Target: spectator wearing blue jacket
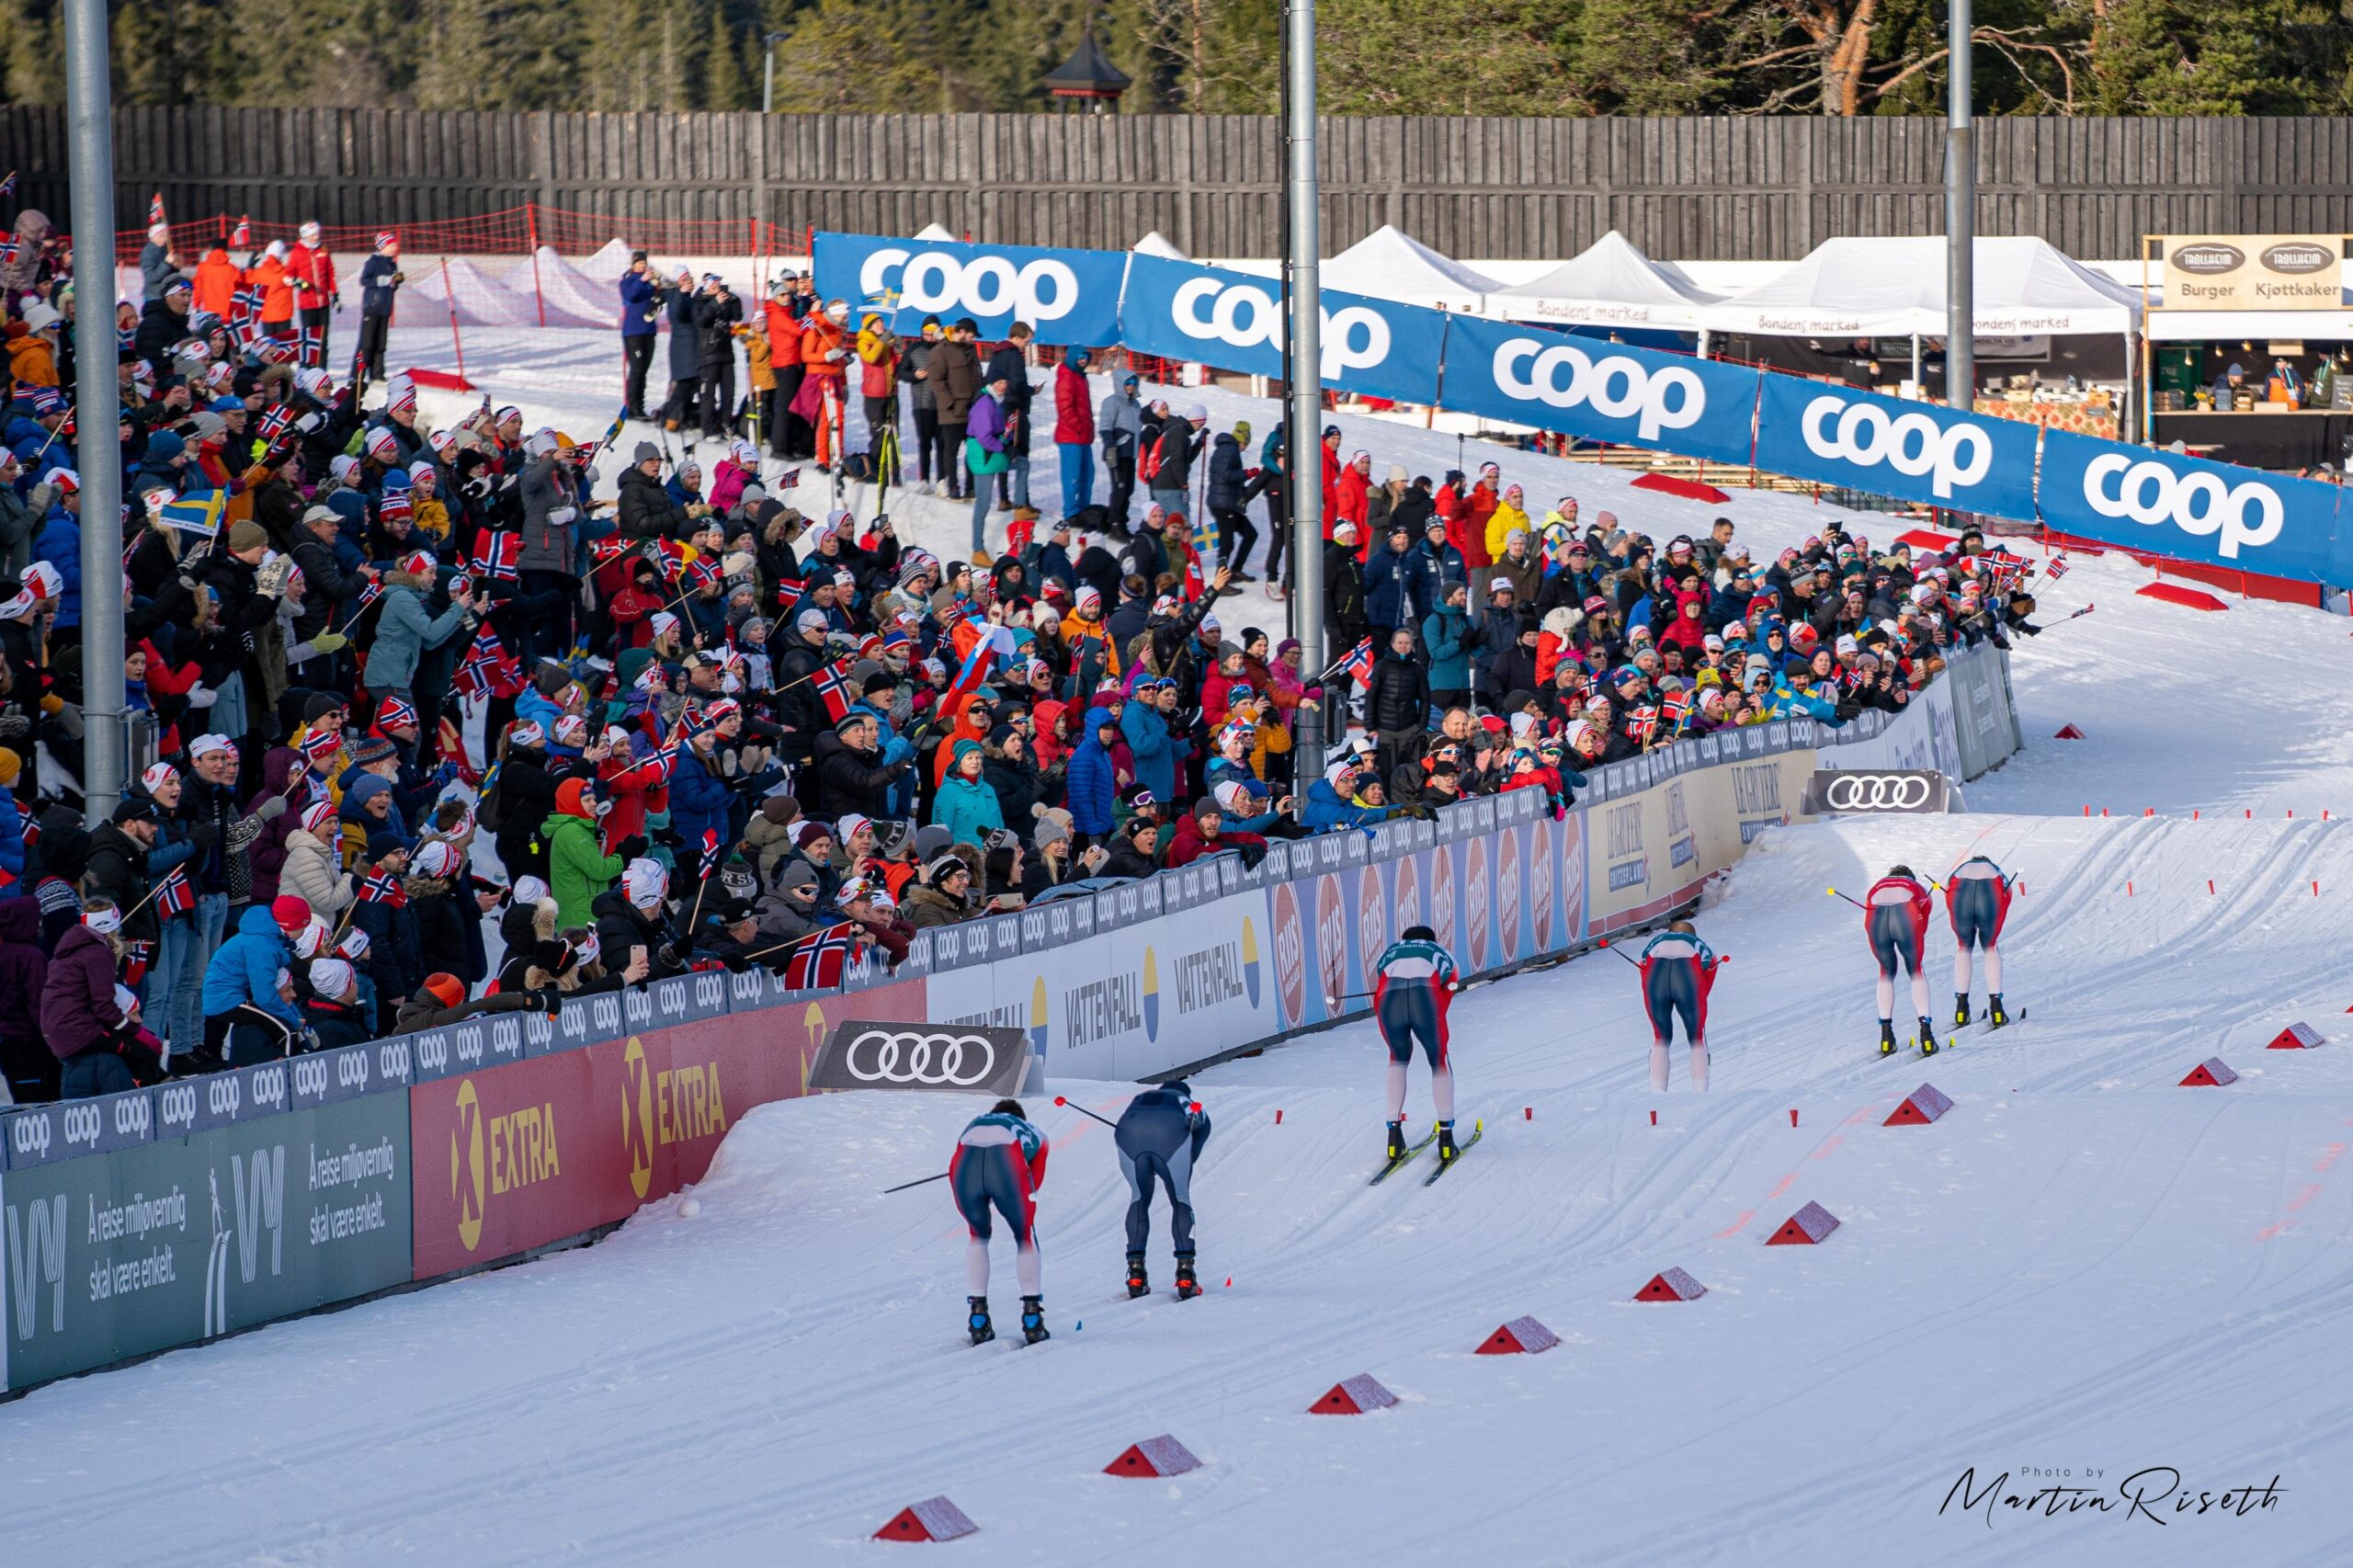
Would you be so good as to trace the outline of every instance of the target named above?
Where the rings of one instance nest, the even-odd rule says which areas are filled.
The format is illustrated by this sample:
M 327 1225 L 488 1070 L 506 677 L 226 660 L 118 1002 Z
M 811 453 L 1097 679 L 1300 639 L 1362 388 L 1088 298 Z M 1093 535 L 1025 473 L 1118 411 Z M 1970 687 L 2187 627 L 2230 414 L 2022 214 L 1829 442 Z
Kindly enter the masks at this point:
M 1117 791 L 1117 766 L 1111 748 L 1122 739 L 1122 721 L 1107 707 L 1092 709 L 1086 736 L 1071 754 L 1066 777 L 1066 799 L 1074 827 L 1092 843 L 1099 843 L 1112 832 L 1116 823 Z
M 32 559 L 48 561 L 57 571 L 63 583 L 55 619 L 49 632 L 53 643 L 59 633 L 79 629 L 82 571 L 78 512 L 78 493 L 60 494 L 48 508 L 33 544 Z
M 1382 809 L 1355 806 L 1340 787 L 1353 780 L 1353 766 L 1347 758 L 1336 763 L 1309 787 L 1302 819 L 1304 825 L 1313 832 L 1371 825 L 1387 816 Z
M 306 1025 L 300 1010 L 279 992 L 289 963 L 288 937 L 308 926 L 312 915 L 306 900 L 283 894 L 268 905 L 249 905 L 239 917 L 236 932 L 215 951 L 205 970 L 201 995 L 205 1022 L 204 1043 L 192 1056 L 203 1071 L 243 1065 L 285 1053 L 288 1031 L 299 1037 Z
M 733 792 L 721 774 L 716 756 L 718 738 L 716 728 L 699 728 L 679 756 L 668 789 L 673 834 L 689 855 L 699 855 L 707 831 L 717 831 L 721 845 L 731 843 L 730 824 Z
M 1427 674 L 1432 710 L 1468 705 L 1470 699 L 1470 648 L 1473 638 L 1468 620 L 1466 586 L 1461 580 L 1449 580 L 1442 585 L 1440 605 L 1422 621 L 1422 640 L 1428 662 Z
M 383 381 L 387 337 L 397 291 L 405 279 L 398 263 L 399 245 L 396 233 L 386 232 L 377 234 L 374 252 L 363 262 L 359 274 L 361 319 L 357 354 L 360 366 L 358 385 L 363 391 L 370 381 Z
M 1177 800 L 1176 788 L 1179 770 L 1189 752 L 1189 744 L 1171 730 L 1169 719 L 1176 705 L 1177 687 L 1172 678 L 1140 681 L 1121 717 L 1121 729 L 1133 763 L 1137 783 L 1165 807 Z
M 620 333 L 625 358 L 625 417 L 642 421 L 649 417 L 643 406 L 646 381 L 654 351 L 662 312 L 645 251 L 633 251 L 630 267 L 618 282 L 620 308 Z
M 1429 613 L 1434 605 L 1425 595 L 1425 580 L 1412 561 L 1416 547 L 1411 541 L 1410 530 L 1401 524 L 1389 529 L 1384 545 L 1372 551 L 1364 566 L 1364 612 L 1368 623 L 1378 632 L 1414 627 Z
M 949 771 L 940 785 L 932 806 L 931 823 L 949 830 L 951 841 L 986 846 L 989 833 L 1006 826 L 997 795 L 983 778 L 985 758 L 983 747 L 970 737 L 955 740 Z

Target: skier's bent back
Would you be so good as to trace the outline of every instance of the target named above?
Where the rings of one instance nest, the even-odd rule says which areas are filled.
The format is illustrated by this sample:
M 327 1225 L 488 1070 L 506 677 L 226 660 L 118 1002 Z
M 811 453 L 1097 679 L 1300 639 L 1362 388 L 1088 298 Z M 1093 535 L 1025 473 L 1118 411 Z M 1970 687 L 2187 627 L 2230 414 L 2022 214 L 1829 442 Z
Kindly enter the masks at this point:
M 1048 1336 L 1041 1313 L 1041 1261 L 1035 1224 L 1035 1195 L 1042 1180 L 1050 1147 L 1040 1131 L 1028 1120 L 1018 1101 L 1005 1098 L 965 1128 L 949 1165 L 949 1186 L 969 1230 L 967 1262 L 971 1335 L 975 1345 L 994 1337 L 986 1300 L 990 1269 L 989 1248 L 995 1217 L 1003 1217 L 1017 1244 L 1017 1271 L 1024 1303 L 1023 1329 L 1029 1343 Z
M 1879 967 L 1877 1003 L 1881 1029 L 1881 1053 L 1895 1050 L 1893 1018 L 1895 975 L 1899 962 L 1910 977 L 1915 1009 L 1919 1020 L 1919 1037 L 1924 1048 L 1933 1048 L 1933 1024 L 1928 1012 L 1928 985 L 1922 963 L 1932 904 L 1930 895 L 1908 866 L 1898 864 L 1871 887 L 1865 899 L 1867 937 Z
M 1387 1076 L 1388 1159 L 1398 1160 L 1406 1152 L 1402 1125 L 1409 1064 L 1417 1043 L 1430 1062 L 1440 1163 L 1454 1159 L 1454 1086 L 1448 1045 L 1447 1012 L 1459 973 L 1453 956 L 1438 944 L 1430 926 L 1410 926 L 1377 960 L 1374 1013 L 1391 1057 Z
M 1719 960 L 1688 920 L 1676 920 L 1644 946 L 1640 963 L 1645 1006 L 1654 1031 L 1651 1055 L 1651 1078 L 1654 1090 L 1664 1092 L 1669 1085 L 1669 1051 L 1676 1020 L 1679 1016 L 1689 1047 L 1689 1070 L 1693 1089 L 1704 1091 L 1709 1084 L 1710 1056 L 1705 1035 L 1708 998 Z
M 1975 855 L 1948 875 L 1945 890 L 1949 915 L 1956 941 L 1954 977 L 1956 1028 L 1969 1024 L 1972 947 L 1984 948 L 1989 999 L 1989 1020 L 1996 1028 L 2008 1023 L 2003 998 L 2002 963 L 1997 945 L 2010 903 L 2010 883 L 1999 866 L 1986 857 Z
M 1211 1120 L 1192 1102 L 1188 1085 L 1177 1079 L 1139 1095 L 1130 1102 L 1115 1128 L 1115 1145 L 1132 1196 L 1126 1218 L 1128 1284 L 1131 1299 L 1147 1293 L 1149 1287 L 1144 1257 L 1150 1232 L 1151 1206 L 1155 1186 L 1165 1188 L 1169 1199 L 1178 1295 L 1187 1299 L 1199 1291 L 1195 1280 L 1194 1212 L 1188 1190 L 1192 1169 L 1211 1132 Z

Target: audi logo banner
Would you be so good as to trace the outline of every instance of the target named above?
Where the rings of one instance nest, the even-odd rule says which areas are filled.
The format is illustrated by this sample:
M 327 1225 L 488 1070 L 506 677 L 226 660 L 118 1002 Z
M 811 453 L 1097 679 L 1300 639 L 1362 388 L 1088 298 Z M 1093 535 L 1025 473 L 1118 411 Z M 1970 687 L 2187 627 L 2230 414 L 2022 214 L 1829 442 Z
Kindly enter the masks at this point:
M 1031 1060 L 1029 1040 L 1021 1029 L 980 1026 L 936 1026 L 890 1021 L 848 1019 L 834 1029 L 813 1063 L 808 1084 L 812 1090 L 892 1089 L 942 1091 L 1001 1096 L 1023 1092 Z
M 1874 770 L 1843 770 L 1815 769 L 1804 791 L 1802 811 L 1807 815 L 1877 813 L 1942 813 L 1957 808 L 1958 797 L 1945 773 L 1931 769 Z

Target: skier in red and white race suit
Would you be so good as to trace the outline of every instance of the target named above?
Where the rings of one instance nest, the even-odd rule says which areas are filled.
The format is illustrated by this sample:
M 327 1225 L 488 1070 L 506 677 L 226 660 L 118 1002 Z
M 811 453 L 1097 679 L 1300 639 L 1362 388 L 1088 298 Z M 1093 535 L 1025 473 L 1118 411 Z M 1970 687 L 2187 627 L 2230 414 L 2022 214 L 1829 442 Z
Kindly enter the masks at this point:
M 1897 1050 L 1893 1026 L 1895 974 L 1899 964 L 1909 973 L 1919 1028 L 1917 1040 L 1926 1053 L 1934 1050 L 1935 1035 L 1929 1011 L 1928 984 L 1924 967 L 1925 947 L 1932 908 L 1931 894 L 1908 866 L 1898 864 L 1870 888 L 1864 900 L 1867 937 L 1879 967 L 1877 995 L 1882 1055 Z
M 2011 900 L 2011 882 L 1997 864 L 1984 856 L 1972 856 L 1949 874 L 1944 888 L 1949 915 L 1956 941 L 1954 1027 L 1964 1027 L 1971 1021 L 1972 948 L 1984 948 L 1989 1000 L 1988 1022 L 1996 1028 L 2009 1022 L 2003 998 L 2002 963 L 1997 945 Z

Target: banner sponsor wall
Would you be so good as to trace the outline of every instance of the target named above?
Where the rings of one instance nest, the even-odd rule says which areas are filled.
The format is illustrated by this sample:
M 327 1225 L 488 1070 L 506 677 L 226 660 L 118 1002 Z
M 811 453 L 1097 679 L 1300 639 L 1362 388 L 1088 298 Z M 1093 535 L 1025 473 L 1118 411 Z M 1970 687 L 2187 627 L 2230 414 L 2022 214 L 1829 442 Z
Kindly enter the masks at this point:
M 1594 771 L 1574 807 L 1556 817 L 1540 790 L 1463 801 L 1437 816 L 1273 844 L 1256 868 L 1230 854 L 1088 895 L 919 934 L 895 975 L 865 962 L 838 993 L 789 993 L 770 972 L 696 974 L 571 1003 L 555 1018 L 500 1017 L 145 1090 L 0 1114 L 0 1386 L 16 1389 L 396 1286 L 487 1266 L 598 1230 L 701 1177 L 725 1134 L 753 1106 L 804 1094 L 816 1048 L 846 1018 L 985 1025 L 1020 1030 L 1049 1079 L 1154 1079 L 1366 1010 L 1379 955 L 1409 925 L 1429 924 L 1470 975 L 1500 971 L 1654 919 L 1691 898 L 1766 828 L 1799 820 L 1813 769 L 1926 767 L 1971 778 L 2017 749 L 2005 654 L 1984 648 L 1954 655 L 1947 674 L 1897 715 L 1869 714 L 1835 732 L 1801 719 L 1721 733 Z
M 1864 392 L 1846 385 L 1329 290 L 1323 295 L 1323 384 L 1370 396 L 1447 407 L 1584 438 L 1662 450 L 1991 517 L 2041 523 L 2072 536 L 2186 562 L 2301 582 L 2353 586 L 2353 506 L 2339 487 Z M 1279 281 L 1175 259 L 1128 253 L 981 245 L 818 233 L 813 265 L 818 292 L 860 308 L 893 308 L 900 331 L 914 332 L 924 315 L 972 316 L 988 338 L 1026 319 L 1047 344 L 1125 345 L 1139 352 L 1258 375 L 1280 375 L 1282 292 Z M 2305 243 L 2290 236 L 2270 249 L 2301 252 Z

